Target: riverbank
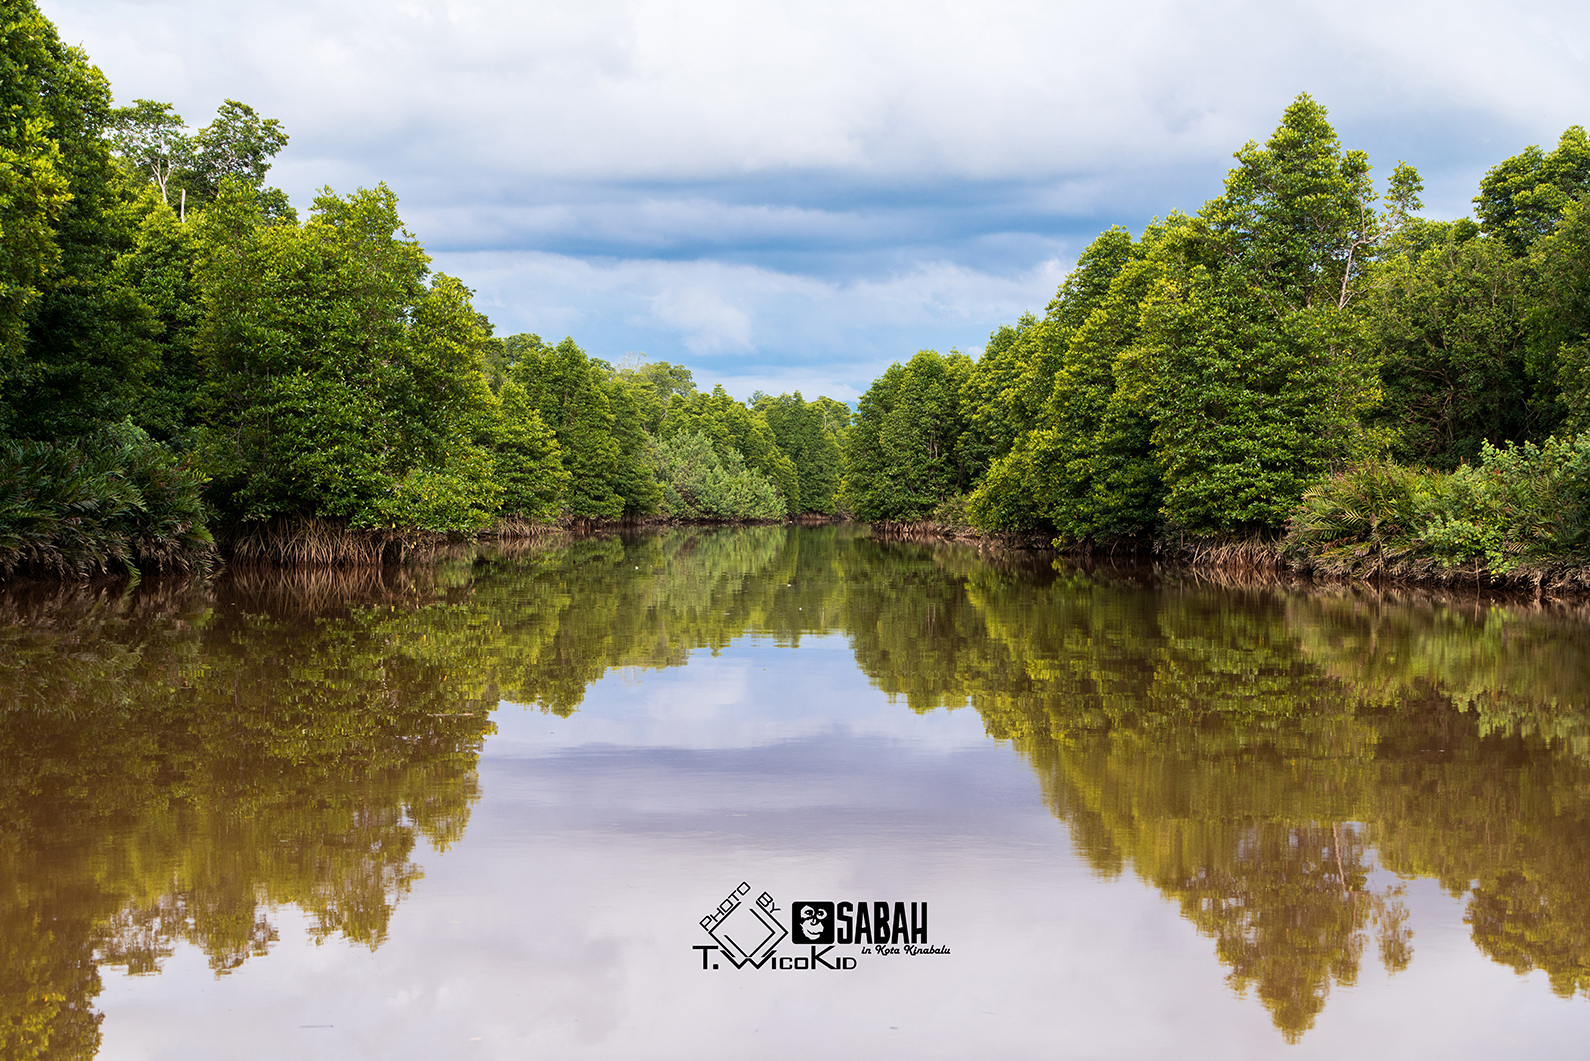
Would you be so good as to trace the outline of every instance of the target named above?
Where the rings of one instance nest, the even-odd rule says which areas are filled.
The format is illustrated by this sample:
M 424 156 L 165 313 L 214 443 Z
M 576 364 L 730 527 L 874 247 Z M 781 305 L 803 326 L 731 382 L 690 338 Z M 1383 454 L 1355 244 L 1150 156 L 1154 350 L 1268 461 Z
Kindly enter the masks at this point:
M 356 572 L 381 570 L 483 555 L 480 550 L 515 552 L 575 537 L 682 527 L 807 526 L 846 524 L 880 540 L 964 545 L 984 552 L 1051 553 L 1088 569 L 1120 565 L 1152 573 L 1152 577 L 1247 585 L 1284 583 L 1483 592 L 1509 598 L 1590 598 L 1590 566 L 1573 563 L 1518 565 L 1499 573 L 1480 560 L 1454 565 L 1432 558 L 1390 554 L 1372 543 L 1336 547 L 1328 552 L 1311 552 L 1286 539 L 1215 539 L 1187 537 L 1088 543 L 1057 549 L 1051 532 L 986 533 L 964 523 L 928 520 L 859 522 L 838 516 L 807 515 L 785 520 L 679 519 L 659 516 L 616 520 L 566 520 L 554 524 L 504 519 L 470 536 L 415 529 L 353 529 L 338 521 L 315 518 L 254 524 L 242 530 L 224 528 L 216 535 L 215 558 L 199 575 L 226 568 L 272 573 Z M 0 579 L 0 585 L 137 582 L 139 569 L 108 564 L 22 567 Z
M 0 566 L 0 585 L 137 581 L 147 574 L 164 573 L 209 575 L 224 567 L 269 570 L 379 569 L 458 557 L 471 548 L 549 543 L 571 536 L 675 527 L 820 526 L 844 521 L 836 517 L 809 514 L 789 519 L 685 519 L 657 516 L 612 520 L 568 519 L 553 524 L 505 518 L 473 534 L 435 532 L 419 528 L 351 528 L 343 521 L 314 517 L 216 528 L 213 542 L 206 538 L 204 563 L 180 567 L 170 565 L 142 570 L 130 550 L 74 555 L 69 542 L 55 547 L 47 563 L 35 554 L 18 550 L 8 569 Z
M 1506 595 L 1590 597 L 1590 566 L 1567 559 L 1554 563 L 1521 563 L 1499 572 L 1478 558 L 1462 564 L 1443 564 L 1436 556 L 1406 556 L 1407 551 L 1389 551 L 1376 542 L 1333 543 L 1333 549 L 1314 551 L 1287 539 L 1216 539 L 1183 537 L 1152 540 L 1123 539 L 1108 543 L 1084 543 L 1058 549 L 1050 532 L 984 533 L 969 525 L 928 521 L 870 523 L 874 535 L 885 539 L 953 542 L 977 546 L 1025 550 L 1052 550 L 1077 563 L 1141 562 L 1159 571 L 1177 571 L 1198 575 L 1270 580 L 1279 579 L 1334 585 L 1404 586 L 1431 589 L 1482 589 Z

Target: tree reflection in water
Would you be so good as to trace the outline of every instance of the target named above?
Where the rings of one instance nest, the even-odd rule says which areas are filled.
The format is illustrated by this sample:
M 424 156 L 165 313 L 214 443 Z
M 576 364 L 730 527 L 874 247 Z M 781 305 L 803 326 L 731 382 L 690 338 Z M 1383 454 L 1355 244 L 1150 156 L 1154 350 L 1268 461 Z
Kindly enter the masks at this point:
M 152 972 L 180 941 L 200 947 L 218 975 L 267 950 L 276 937 L 271 909 L 290 904 L 305 912 L 315 934 L 379 947 L 395 905 L 418 878 L 417 841 L 444 848 L 462 836 L 477 792 L 475 766 L 500 698 L 572 714 L 589 684 L 614 668 L 666 668 L 752 632 L 791 647 L 809 633 L 843 632 L 873 683 L 917 712 L 972 705 L 993 737 L 1011 741 L 1028 760 L 1081 855 L 1102 875 L 1132 871 L 1167 894 L 1214 944 L 1235 988 L 1254 991 L 1289 1041 L 1310 1028 L 1334 985 L 1354 982 L 1369 942 L 1390 972 L 1407 967 L 1414 951 L 1396 877 L 1433 877 L 1467 904 L 1475 944 L 1517 971 L 1544 969 L 1558 994 L 1590 994 L 1590 828 L 1590 644 L 1578 615 L 1538 606 L 1480 606 L 1362 592 L 1207 586 L 1062 570 L 1032 555 L 990 560 L 967 548 L 873 540 L 851 529 L 748 528 L 589 538 L 479 556 L 469 551 L 425 569 L 275 575 L 236 570 L 214 586 L 14 591 L 0 599 L 0 1057 L 91 1057 L 98 1046 L 99 968 Z
M 1469 895 L 1467 921 L 1482 952 L 1520 972 L 1543 969 L 1559 995 L 1590 994 L 1590 894 L 1580 886 L 1590 866 L 1590 660 L 1582 615 L 1536 606 L 1469 606 L 1367 592 L 1196 586 L 1061 573 L 1046 578 L 900 544 L 877 547 L 900 577 L 873 576 L 890 619 L 853 628 L 858 658 L 877 684 L 919 709 L 970 702 L 994 737 L 1011 740 L 1035 767 L 1053 810 L 1070 825 L 1076 847 L 1101 874 L 1128 867 L 1171 897 L 1215 945 L 1237 989 L 1253 988 L 1290 1042 L 1311 1027 L 1333 984 L 1354 983 L 1368 936 L 1391 973 L 1410 964 L 1413 943 L 1398 886 L 1366 883 L 1376 864 L 1402 877 L 1435 876 L 1453 896 Z

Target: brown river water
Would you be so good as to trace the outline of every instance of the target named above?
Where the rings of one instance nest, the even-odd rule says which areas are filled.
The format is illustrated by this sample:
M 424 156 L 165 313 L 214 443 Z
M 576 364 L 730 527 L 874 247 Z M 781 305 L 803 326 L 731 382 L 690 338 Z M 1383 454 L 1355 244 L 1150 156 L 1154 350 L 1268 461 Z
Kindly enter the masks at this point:
M 207 1058 L 1465 1058 L 1590 1056 L 1590 612 L 1568 605 L 1325 588 L 1217 585 L 1147 573 L 1079 571 L 1040 553 L 987 557 L 968 547 L 875 541 L 853 527 L 700 529 L 570 540 L 384 571 L 287 573 L 235 570 L 208 584 L 16 588 L 0 593 L 0 1060 Z

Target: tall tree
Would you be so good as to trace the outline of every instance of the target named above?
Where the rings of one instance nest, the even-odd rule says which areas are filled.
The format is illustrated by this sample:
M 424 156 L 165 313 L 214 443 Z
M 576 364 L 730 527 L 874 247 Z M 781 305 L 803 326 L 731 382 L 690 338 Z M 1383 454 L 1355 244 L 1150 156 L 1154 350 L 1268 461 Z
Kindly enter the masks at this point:
M 1533 266 L 1538 270 L 1538 302 L 1532 315 L 1534 355 L 1532 361 L 1537 373 L 1545 379 L 1568 429 L 1575 432 L 1590 431 L 1590 210 L 1582 199 L 1567 204 L 1552 234 L 1536 242 Z
M 119 108 L 113 113 L 113 142 L 117 151 L 131 166 L 154 182 L 159 191 L 162 202 L 169 204 L 171 179 L 176 170 L 192 164 L 193 144 L 185 123 L 172 104 L 137 98 L 131 105 Z
M 623 501 L 623 514 L 628 517 L 646 516 L 657 513 L 664 497 L 653 458 L 650 438 L 646 432 L 642 401 L 652 393 L 651 388 L 635 380 L 614 374 L 605 379 L 605 388 L 614 417 L 613 440 L 617 443 L 619 458 L 612 482 L 613 490 Z
M 1529 262 L 1513 256 L 1502 238 L 1477 236 L 1478 228 L 1471 223 L 1423 225 L 1419 245 L 1390 256 L 1379 268 L 1369 305 L 1370 340 L 1381 352 L 1384 405 L 1370 417 L 1370 423 L 1390 434 L 1395 457 L 1450 470 L 1460 463 L 1477 461 L 1484 443 L 1522 442 L 1536 436 L 1554 420 L 1550 387 L 1536 377 L 1527 348 L 1527 319 L 1533 301 Z
M 328 192 L 317 198 L 309 222 L 269 224 L 253 190 L 232 180 L 202 217 L 199 277 L 205 311 L 199 342 L 210 386 L 206 445 L 223 513 L 236 521 L 317 516 L 345 519 L 355 526 L 467 531 L 484 525 L 498 506 L 491 456 L 476 440 L 486 433 L 492 402 L 480 365 L 488 335 L 457 279 L 430 275 L 428 258 L 398 218 L 396 197 L 383 185 L 342 198 Z
M 763 412 L 752 410 L 729 395 L 720 384 L 710 394 L 677 395 L 671 399 L 659 433 L 666 440 L 679 434 L 699 432 L 711 439 L 721 458 L 728 461 L 731 450 L 740 454 L 746 465 L 773 483 L 784 500 L 787 515 L 802 512 L 799 474 L 795 463 L 782 449 Z
M 1304 93 L 1287 108 L 1280 125 L 1264 147 L 1250 143 L 1237 152 L 1224 195 L 1208 203 L 1197 219 L 1196 232 L 1143 309 L 1141 342 L 1156 404 L 1155 448 L 1167 487 L 1163 511 L 1171 526 L 1198 534 L 1271 531 L 1283 524 L 1305 488 L 1352 455 L 1361 442 L 1360 416 L 1378 400 L 1377 369 L 1355 305 L 1367 270 L 1387 228 L 1415 206 L 1419 178 L 1403 164 L 1392 174 L 1392 210 L 1385 218 L 1376 212 L 1367 156 L 1362 151 L 1343 151 L 1322 107 Z
M 62 45 L 53 27 L 28 0 L 0 3 L 0 429 L 42 438 L 87 433 L 95 420 L 79 413 L 73 403 L 99 403 L 108 415 L 121 418 L 119 381 L 133 372 L 117 362 L 120 350 L 100 340 L 105 307 L 102 286 L 111 262 L 130 240 L 132 226 L 104 134 L 110 121 L 110 91 L 105 79 L 80 50 Z
M 893 364 L 859 400 L 855 424 L 846 445 L 846 472 L 843 493 L 847 506 L 861 519 L 905 521 L 926 519 L 940 503 L 967 491 L 971 478 L 957 446 L 966 428 L 962 397 L 974 364 L 965 354 L 944 355 L 925 349 L 904 366 Z
M 534 335 L 517 335 L 504 341 L 510 359 L 509 378 L 523 386 L 543 422 L 554 432 L 569 481 L 565 502 L 568 514 L 577 519 L 619 519 L 625 512 L 625 498 L 614 486 L 621 469 L 623 451 L 614 433 L 615 418 L 605 383 L 605 372 L 569 337 L 553 347 Z
M 1095 497 L 1096 459 L 1119 457 L 1121 446 L 1098 438 L 1102 420 L 1115 395 L 1117 362 L 1135 337 L 1140 304 L 1156 273 L 1138 264 L 1146 249 L 1156 244 L 1162 228 L 1152 225 L 1140 244 L 1122 229 L 1113 228 L 1100 235 L 1084 252 L 1049 306 L 1041 352 L 1022 368 L 1019 385 L 1003 390 L 989 415 L 1006 415 L 1015 434 L 1006 452 L 1000 454 L 972 496 L 968 509 L 976 525 L 992 531 L 1025 530 L 1041 525 L 1052 526 L 1068 541 L 1120 537 L 1141 531 L 1141 526 L 1113 511 L 1117 506 Z M 1149 420 L 1138 414 L 1124 418 L 1143 437 L 1128 447 L 1132 455 L 1146 456 Z M 1059 357 L 1047 351 L 1058 346 Z
M 1525 254 L 1532 244 L 1553 229 L 1567 205 L 1590 190 L 1590 141 L 1583 126 L 1574 125 L 1561 134 L 1557 147 L 1548 154 L 1535 144 L 1489 170 L 1481 180 L 1480 193 L 1474 200 L 1482 228 L 1487 234 L 1502 239 L 1515 256 Z
M 832 515 L 836 510 L 842 467 L 842 454 L 835 433 L 826 426 L 824 408 L 815 403 L 805 403 L 800 391 L 772 398 L 765 395 L 757 404 L 756 411 L 764 417 L 780 450 L 794 463 L 798 478 L 799 512 Z
M 540 523 L 556 522 L 561 514 L 570 477 L 561 460 L 561 452 L 554 434 L 543 422 L 524 386 L 513 380 L 504 380 L 498 398 L 501 410 L 493 425 L 491 444 L 497 478 L 503 487 L 501 510 L 504 516 Z

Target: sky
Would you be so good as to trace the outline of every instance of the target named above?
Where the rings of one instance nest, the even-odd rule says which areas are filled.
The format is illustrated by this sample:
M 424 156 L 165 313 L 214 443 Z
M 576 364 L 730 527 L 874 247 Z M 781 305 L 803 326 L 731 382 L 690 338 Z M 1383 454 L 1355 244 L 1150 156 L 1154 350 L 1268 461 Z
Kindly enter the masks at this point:
M 979 352 L 992 329 L 1043 308 L 1088 240 L 1113 224 L 1138 232 L 1152 216 L 1197 209 L 1218 191 L 1237 147 L 1269 136 L 1289 100 L 1306 91 L 1326 106 L 1346 146 L 1367 149 L 1382 181 L 1404 159 L 1424 175 L 1428 216 L 1464 217 L 1483 171 L 1532 143 L 1551 145 L 1568 125 L 1590 123 L 1590 6 L 1555 0 L 1434 0 L 1020 2 L 681 0 L 481 0 L 477 2 L 40 0 L 41 10 L 109 76 L 117 101 L 168 100 L 195 127 L 230 97 L 281 121 L 292 138 L 270 175 L 303 211 L 323 186 L 343 193 L 385 181 L 438 270 L 461 277 L 500 334 L 570 335 L 591 354 L 614 362 L 637 355 L 687 365 L 700 385 L 724 384 L 737 397 L 794 390 L 853 401 L 885 366 L 925 348 Z

